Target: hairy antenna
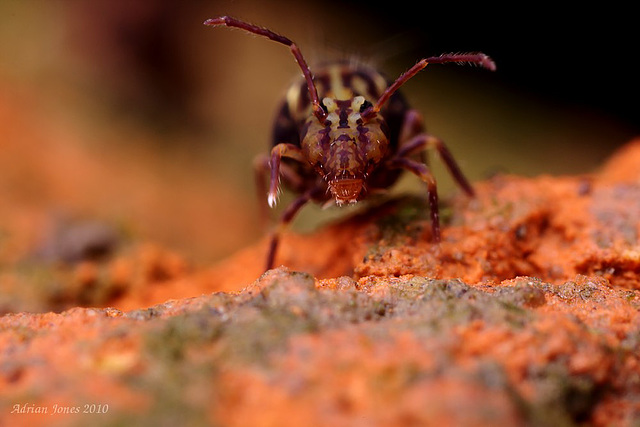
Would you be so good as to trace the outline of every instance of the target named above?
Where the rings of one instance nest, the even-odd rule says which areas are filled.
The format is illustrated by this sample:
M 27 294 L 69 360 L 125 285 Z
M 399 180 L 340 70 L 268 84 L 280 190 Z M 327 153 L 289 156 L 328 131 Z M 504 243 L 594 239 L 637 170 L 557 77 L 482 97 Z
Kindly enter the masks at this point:
M 425 58 L 421 60 L 403 74 L 392 84 L 386 89 L 375 104 L 363 112 L 362 116 L 365 120 L 373 118 L 379 112 L 382 107 L 401 86 L 423 69 L 430 63 L 448 63 L 450 62 L 464 64 L 474 64 L 495 72 L 496 66 L 492 59 L 483 53 L 460 53 L 458 54 L 445 54 L 438 56 Z
M 291 40 L 268 29 L 251 24 L 229 16 L 224 16 L 220 17 L 208 19 L 203 24 L 214 27 L 223 25 L 229 27 L 235 27 L 254 34 L 265 37 L 273 41 L 280 43 L 289 47 L 302 72 L 307 84 L 310 98 L 313 106 L 313 113 L 321 123 L 325 123 L 326 114 L 320 103 L 318 93 L 313 81 L 313 76 L 298 46 Z

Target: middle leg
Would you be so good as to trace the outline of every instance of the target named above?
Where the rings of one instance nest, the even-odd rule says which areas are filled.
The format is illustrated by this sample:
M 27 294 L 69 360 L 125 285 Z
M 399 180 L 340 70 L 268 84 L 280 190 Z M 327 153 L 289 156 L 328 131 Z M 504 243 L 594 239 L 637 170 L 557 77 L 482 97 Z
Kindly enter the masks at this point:
M 442 140 L 432 135 L 424 133 L 415 136 L 399 149 L 394 159 L 403 158 L 407 158 L 412 154 L 420 152 L 424 152 L 425 149 L 434 148 L 438 153 L 451 175 L 460 187 L 471 197 L 475 196 L 475 191 L 465 176 L 451 153 Z
M 405 114 L 399 138 L 400 144 L 398 151 L 393 158 L 408 157 L 415 154 L 419 154 L 421 161 L 427 163 L 423 152 L 428 149 L 435 149 L 447 168 L 449 172 L 457 183 L 469 196 L 473 197 L 475 193 L 471 185 L 465 176 L 449 150 L 442 140 L 425 132 L 422 116 L 415 110 L 408 110 Z

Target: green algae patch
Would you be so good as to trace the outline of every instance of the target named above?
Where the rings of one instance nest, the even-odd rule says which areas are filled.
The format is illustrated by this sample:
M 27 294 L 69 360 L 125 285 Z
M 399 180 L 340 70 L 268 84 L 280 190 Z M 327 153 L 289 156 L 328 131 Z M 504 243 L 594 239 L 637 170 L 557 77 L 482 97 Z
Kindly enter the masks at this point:
M 406 243 L 407 238 L 415 240 L 421 233 L 428 218 L 428 206 L 425 198 L 420 198 L 413 196 L 405 196 L 392 201 L 387 208 L 389 211 L 386 215 L 382 216 L 376 221 L 376 225 L 379 231 L 381 239 L 391 245 L 396 245 Z M 444 218 L 448 218 L 447 214 Z

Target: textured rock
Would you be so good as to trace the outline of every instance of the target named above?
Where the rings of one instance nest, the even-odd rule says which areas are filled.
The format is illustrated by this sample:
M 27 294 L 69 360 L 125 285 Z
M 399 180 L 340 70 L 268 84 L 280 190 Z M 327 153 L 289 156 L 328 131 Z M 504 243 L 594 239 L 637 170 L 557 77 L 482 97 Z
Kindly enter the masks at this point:
M 344 425 L 635 425 L 640 419 L 640 144 L 632 142 L 593 175 L 529 178 L 501 175 L 477 184 L 477 199 L 458 196 L 446 203 L 442 244 L 432 245 L 424 200 L 408 197 L 380 202 L 368 210 L 307 235 L 286 234 L 278 263 L 286 265 L 260 275 L 267 241 L 260 242 L 207 269 L 192 265 L 177 251 L 138 241 L 97 259 L 87 257 L 64 266 L 35 261 L 27 265 L 6 263 L 2 273 L 3 315 L 0 319 L 0 425 L 203 425 L 257 426 Z

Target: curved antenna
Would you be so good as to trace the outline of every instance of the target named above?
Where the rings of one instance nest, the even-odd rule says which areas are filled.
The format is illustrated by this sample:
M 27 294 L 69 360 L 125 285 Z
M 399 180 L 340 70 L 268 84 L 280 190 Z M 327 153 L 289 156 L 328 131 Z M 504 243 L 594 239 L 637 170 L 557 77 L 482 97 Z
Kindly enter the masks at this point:
M 320 122 L 324 123 L 327 114 L 321 106 L 317 90 L 313 81 L 313 76 L 298 46 L 291 40 L 268 29 L 251 24 L 229 16 L 216 17 L 218 18 L 207 19 L 203 24 L 212 27 L 224 25 L 228 27 L 235 27 L 254 34 L 268 38 L 273 41 L 280 43 L 289 47 L 305 78 L 313 108 L 313 112 Z
M 496 66 L 490 57 L 482 53 L 461 53 L 459 54 L 445 54 L 435 57 L 430 57 L 422 59 L 407 71 L 400 76 L 397 80 L 386 89 L 375 104 L 364 111 L 361 115 L 365 120 L 373 118 L 379 112 L 382 107 L 399 88 L 406 82 L 413 77 L 430 63 L 449 63 L 447 62 L 474 64 L 495 72 Z

